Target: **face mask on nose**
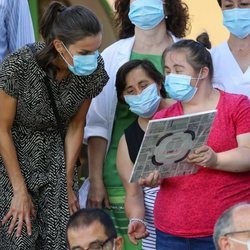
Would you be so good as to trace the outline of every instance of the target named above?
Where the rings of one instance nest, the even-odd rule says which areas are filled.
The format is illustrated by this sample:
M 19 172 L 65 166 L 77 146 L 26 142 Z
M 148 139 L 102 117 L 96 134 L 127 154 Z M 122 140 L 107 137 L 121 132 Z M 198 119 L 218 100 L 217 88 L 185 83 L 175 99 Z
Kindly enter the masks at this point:
M 136 114 L 141 117 L 145 118 L 149 118 L 153 116 L 157 110 L 159 106 L 161 99 L 161 98 L 158 94 L 157 84 L 153 83 L 146 88 L 138 95 L 125 95 L 124 97 L 125 101 L 130 107 L 130 111 Z
M 240 244 L 245 245 L 247 246 L 247 250 L 250 250 L 250 240 L 249 240 L 246 242 L 240 240 L 230 237 L 229 238 L 229 239 Z
M 133 24 L 141 29 L 145 30 L 149 30 L 152 29 L 158 25 L 164 18 L 165 17 L 163 8 L 163 4 L 162 0 L 137 0 L 130 4 L 130 8 L 129 13 L 128 15 L 130 20 Z
M 64 47 L 72 58 L 73 60 L 73 66 L 69 64 L 63 56 L 61 53 L 61 55 L 64 61 L 66 62 L 69 69 L 73 74 L 80 76 L 86 76 L 92 74 L 96 69 L 98 65 L 98 63 L 97 59 L 99 54 L 98 51 L 94 51 L 94 53 L 89 55 L 76 55 L 72 56 L 71 54 L 64 44 L 63 45 Z
M 197 85 L 200 79 L 201 69 L 198 76 L 198 78 L 192 78 L 191 76 L 178 74 L 174 74 L 172 73 L 168 75 L 166 75 L 165 79 L 164 86 L 167 92 L 172 99 L 185 102 L 189 102 L 194 96 L 198 90 Z M 192 79 L 197 79 L 196 83 L 194 87 L 190 84 Z
M 237 37 L 241 39 L 243 39 L 247 37 L 250 33 L 250 8 L 233 8 L 235 9 L 225 10 L 223 12 L 223 23 L 224 25 L 229 31 L 231 33 Z

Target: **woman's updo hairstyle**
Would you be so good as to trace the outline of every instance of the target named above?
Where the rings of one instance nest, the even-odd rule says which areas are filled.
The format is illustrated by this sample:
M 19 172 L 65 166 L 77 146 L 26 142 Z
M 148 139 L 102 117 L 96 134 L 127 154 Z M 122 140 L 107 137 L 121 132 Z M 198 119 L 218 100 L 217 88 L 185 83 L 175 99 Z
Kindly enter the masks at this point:
M 211 47 L 211 42 L 209 41 L 209 37 L 207 33 L 205 32 L 203 33 L 197 37 L 198 41 L 196 41 L 189 39 L 184 39 L 177 42 L 165 49 L 162 56 L 162 65 L 164 69 L 165 63 L 165 58 L 167 54 L 168 53 L 174 51 L 186 51 L 187 53 L 186 58 L 188 62 L 198 74 L 201 68 L 206 67 L 209 69 L 209 76 L 210 80 L 212 80 L 214 71 L 213 68 L 212 58 L 209 50 Z

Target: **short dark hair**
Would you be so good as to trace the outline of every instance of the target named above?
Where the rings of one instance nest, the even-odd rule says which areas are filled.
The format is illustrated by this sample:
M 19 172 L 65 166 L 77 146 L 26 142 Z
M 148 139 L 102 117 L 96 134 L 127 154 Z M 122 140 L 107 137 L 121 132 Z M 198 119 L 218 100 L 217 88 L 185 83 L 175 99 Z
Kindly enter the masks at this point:
M 50 75 L 55 77 L 56 71 L 55 65 L 52 63 L 58 55 L 58 53 L 54 47 L 53 42 L 54 39 L 58 39 L 62 41 L 66 47 L 80 40 L 90 36 L 94 36 L 100 33 L 102 29 L 101 25 L 96 15 L 89 9 L 83 6 L 79 5 L 67 7 L 61 3 L 53 0 L 49 6 L 42 17 L 40 25 L 40 33 L 43 38 L 45 43 L 45 47 L 37 54 L 37 59 L 40 66 Z
M 119 102 L 121 103 L 125 103 L 123 96 L 123 92 L 126 86 L 126 77 L 128 73 L 132 70 L 136 68 L 142 68 L 148 76 L 154 80 L 156 84 L 160 85 L 161 86 L 161 90 L 160 91 L 162 97 L 165 98 L 167 97 L 166 91 L 163 85 L 164 78 L 162 74 L 158 71 L 154 65 L 154 64 L 147 60 L 146 59 L 142 60 L 136 59 L 138 60 L 133 60 L 129 61 L 121 66 L 117 72 L 116 77 L 116 82 L 115 84 L 117 92 L 117 97 Z
M 217 0 L 217 1 L 221 8 L 222 4 L 221 6 L 221 0 Z
M 250 205 L 250 202 L 243 202 L 239 203 L 230 207 L 224 211 L 218 219 L 214 227 L 214 231 L 213 238 L 216 249 L 219 250 L 219 248 L 218 241 L 220 237 L 235 230 L 235 226 L 233 221 L 232 218 L 234 211 L 238 208 L 245 205 Z
M 214 72 L 211 54 L 205 46 L 205 45 L 200 42 L 197 42 L 193 40 L 189 39 L 183 39 L 173 44 L 165 49 L 162 56 L 162 65 L 164 69 L 165 63 L 165 58 L 167 54 L 168 53 L 172 51 L 187 51 L 188 55 L 186 56 L 187 60 L 192 67 L 193 67 L 195 71 L 199 72 L 201 68 L 206 67 L 209 69 L 209 75 L 210 81 L 213 77 L 213 72 Z
M 81 209 L 72 215 L 69 220 L 67 224 L 66 231 L 66 235 L 67 243 L 69 246 L 68 234 L 68 230 L 71 229 L 77 230 L 77 229 L 86 227 L 97 221 L 104 227 L 105 233 L 108 238 L 113 237 L 113 238 L 117 238 L 117 234 L 112 220 L 108 214 L 104 211 L 102 209 L 96 208 L 84 208 L 86 209 Z
M 188 6 L 181 0 L 165 0 L 165 11 L 168 17 L 169 18 L 165 19 L 167 30 L 177 37 L 181 38 L 186 36 L 186 34 L 189 29 L 189 17 Z M 134 35 L 134 29 L 135 25 L 131 23 L 131 22 L 128 16 L 130 3 L 130 0 L 115 0 L 114 6 L 115 10 L 115 25 L 118 30 L 119 38 L 121 39 L 131 37 Z

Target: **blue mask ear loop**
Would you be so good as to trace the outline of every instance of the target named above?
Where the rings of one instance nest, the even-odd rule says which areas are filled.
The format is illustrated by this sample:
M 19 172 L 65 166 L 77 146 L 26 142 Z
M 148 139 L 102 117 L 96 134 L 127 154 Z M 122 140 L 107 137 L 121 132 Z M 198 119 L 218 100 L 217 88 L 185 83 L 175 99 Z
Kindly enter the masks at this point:
M 249 250 L 250 250 L 250 240 L 249 240 L 246 242 L 240 240 L 230 237 L 228 237 L 229 239 L 240 244 L 246 245 L 248 249 Z
M 204 78 L 200 78 L 201 74 L 202 68 L 200 70 L 197 78 L 193 78 L 191 79 L 196 79 L 196 82 L 194 88 L 197 88 L 198 82 L 202 79 Z
M 250 240 L 248 240 L 247 243 L 248 250 L 250 250 Z
M 71 57 L 73 61 L 73 57 L 69 50 L 67 48 L 62 41 L 62 44 Z M 61 52 L 60 54 L 61 56 L 67 65 L 70 65 L 65 58 Z

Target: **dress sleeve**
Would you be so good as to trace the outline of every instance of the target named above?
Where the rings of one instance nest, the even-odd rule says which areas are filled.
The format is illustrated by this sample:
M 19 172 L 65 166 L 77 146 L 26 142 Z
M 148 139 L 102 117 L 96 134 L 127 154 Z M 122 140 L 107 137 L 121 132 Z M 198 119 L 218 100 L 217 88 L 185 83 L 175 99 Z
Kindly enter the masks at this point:
M 87 95 L 88 95 L 87 98 L 93 98 L 99 94 L 107 83 L 109 79 L 109 77 L 105 69 L 104 68 L 104 63 L 103 59 L 101 55 L 99 55 L 98 60 L 98 67 L 90 77 L 90 84 L 88 84 Z
M 250 133 L 250 101 L 247 96 L 245 96 L 241 95 L 238 101 L 237 105 L 235 105 L 235 109 L 233 115 L 234 122 L 236 130 L 236 135 L 238 135 L 246 133 Z
M 2 90 L 7 94 L 15 98 L 18 98 L 19 89 L 19 85 L 18 83 L 23 74 L 23 70 L 21 66 L 20 61 L 18 54 L 15 53 L 5 58 L 2 64 L 0 64 L 0 90 Z

